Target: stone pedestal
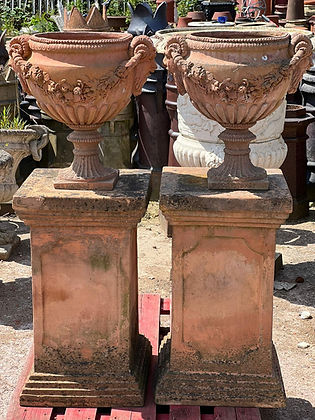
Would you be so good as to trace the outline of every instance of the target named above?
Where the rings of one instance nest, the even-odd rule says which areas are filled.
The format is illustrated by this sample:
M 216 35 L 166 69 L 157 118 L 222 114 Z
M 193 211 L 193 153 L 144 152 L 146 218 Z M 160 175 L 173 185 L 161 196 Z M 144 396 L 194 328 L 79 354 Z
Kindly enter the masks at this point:
M 164 168 L 161 185 L 160 208 L 173 228 L 172 269 L 172 312 L 171 339 L 166 339 L 160 353 L 158 376 L 156 386 L 156 403 L 161 404 L 176 404 L 220 406 L 281 407 L 286 401 L 276 354 L 272 342 L 272 312 L 275 236 L 276 230 L 286 219 L 291 210 L 291 198 L 288 188 L 280 170 L 273 170 L 269 175 L 270 189 L 262 192 L 207 190 L 207 168 L 170 168 Z
M 34 369 L 30 374 L 21 395 L 21 405 L 83 407 L 134 406 L 143 404 L 148 364 L 150 359 L 150 345 L 147 339 L 138 333 L 137 237 L 137 225 L 146 209 L 150 179 L 149 171 L 122 170 L 114 191 L 56 190 L 53 185 L 58 169 L 41 169 L 33 172 L 14 197 L 13 206 L 18 215 L 31 229 L 32 271 L 33 277 L 34 347 Z

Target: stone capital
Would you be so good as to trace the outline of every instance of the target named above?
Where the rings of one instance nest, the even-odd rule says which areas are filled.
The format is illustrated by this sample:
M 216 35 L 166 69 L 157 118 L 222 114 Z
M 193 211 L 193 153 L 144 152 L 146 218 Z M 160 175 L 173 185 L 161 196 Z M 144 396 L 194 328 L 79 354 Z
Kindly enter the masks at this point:
M 285 221 L 292 210 L 292 199 L 287 185 L 281 170 L 268 170 L 268 177 L 270 184 L 269 191 L 249 191 L 245 190 L 223 191 L 207 189 L 207 168 L 164 167 L 161 185 L 160 208 L 171 225 L 199 225 L 278 228 Z
M 69 190 L 54 189 L 53 183 L 58 173 L 58 169 L 36 169 L 15 195 L 13 201 L 13 206 L 16 212 L 25 223 L 33 228 L 41 226 L 70 226 L 77 227 L 81 226 L 100 227 L 117 227 L 134 228 L 144 215 L 149 197 L 150 177 L 150 170 L 121 170 L 118 183 L 113 191 Z

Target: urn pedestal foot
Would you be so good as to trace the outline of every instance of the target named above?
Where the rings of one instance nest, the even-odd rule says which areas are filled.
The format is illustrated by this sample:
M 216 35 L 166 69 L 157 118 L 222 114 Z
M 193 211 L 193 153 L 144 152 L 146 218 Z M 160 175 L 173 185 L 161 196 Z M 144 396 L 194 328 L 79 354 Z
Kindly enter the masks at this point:
M 103 139 L 102 135 L 95 130 L 80 131 L 74 131 L 66 138 L 75 145 L 73 150 L 74 158 L 70 167 L 59 170 L 58 175 L 54 183 L 54 187 L 57 189 L 80 190 L 100 190 L 109 191 L 113 189 L 119 177 L 119 172 L 117 169 L 109 168 L 105 168 L 102 163 L 99 156 L 99 144 Z
M 122 170 L 115 192 L 81 191 L 71 191 L 53 188 L 58 169 L 43 169 L 34 171 L 15 195 L 13 205 L 16 212 L 31 229 L 34 330 L 34 369 L 27 381 L 21 395 L 21 404 L 40 406 L 73 406 L 82 407 L 143 405 L 146 380 L 150 357 L 150 343 L 138 331 L 137 224 L 145 212 L 148 200 L 150 177 L 150 171 Z
M 273 347 L 273 358 L 272 375 L 265 377 L 261 375 L 232 374 L 212 373 L 172 371 L 169 366 L 171 343 L 171 339 L 165 342 L 161 350 L 158 369 L 159 373 L 156 385 L 156 404 L 165 405 L 171 404 L 176 405 L 224 406 L 241 407 L 252 407 L 255 403 L 255 407 L 276 408 L 285 406 L 285 393 L 278 360 L 275 348 Z
M 131 371 L 111 372 L 100 376 L 94 375 L 71 375 L 36 372 L 32 371 L 29 376 L 21 393 L 20 402 L 21 406 L 86 407 L 138 406 L 144 406 L 144 395 L 148 370 L 150 364 L 151 352 L 151 346 L 149 342 L 143 335 L 139 335 L 136 350 L 135 358 Z
M 225 147 L 224 151 L 225 153 L 223 162 L 219 167 L 208 170 L 208 188 L 212 190 L 231 190 L 235 189 L 244 190 L 267 190 L 269 186 L 266 170 L 262 168 L 254 166 L 250 160 L 249 156 L 250 152 L 249 143 L 257 137 L 248 130 L 237 130 L 227 129 L 218 136 L 220 140 L 224 141 Z
M 269 175 L 269 190 L 256 192 L 246 191 L 215 191 L 207 189 L 207 168 L 174 168 L 170 167 L 163 170 L 160 194 L 160 208 L 172 228 L 172 290 L 171 339 L 161 351 L 156 388 L 156 402 L 166 404 L 219 405 L 262 407 L 279 407 L 284 405 L 285 396 L 272 341 L 272 314 L 274 271 L 275 239 L 276 231 L 287 218 L 292 208 L 291 196 L 283 176 L 280 170 L 272 170 Z

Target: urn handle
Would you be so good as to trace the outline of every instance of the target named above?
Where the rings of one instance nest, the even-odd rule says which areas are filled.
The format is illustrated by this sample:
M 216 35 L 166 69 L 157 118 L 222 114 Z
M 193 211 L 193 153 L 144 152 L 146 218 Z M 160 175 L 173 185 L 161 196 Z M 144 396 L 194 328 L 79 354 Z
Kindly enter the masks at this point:
M 186 93 L 186 89 L 184 85 L 183 80 L 182 74 L 186 71 L 187 67 L 187 63 L 185 59 L 189 54 L 189 48 L 187 43 L 185 39 L 179 36 L 175 36 L 168 41 L 165 48 L 165 54 L 164 63 L 167 67 L 168 71 L 172 73 L 175 79 L 175 80 L 179 94 L 183 95 Z
M 30 94 L 31 93 L 27 85 L 25 75 L 31 64 L 26 61 L 29 59 L 32 53 L 29 44 L 30 35 L 25 34 L 11 39 L 9 52 L 10 60 L 9 64 L 18 75 L 21 84 L 24 91 Z
M 291 39 L 291 47 L 293 50 L 294 54 L 290 62 L 289 66 L 292 72 L 291 75 L 291 83 L 288 92 L 290 94 L 296 91 L 305 71 L 312 66 L 312 44 L 310 40 L 306 35 L 302 34 L 295 34 Z
M 136 96 L 141 94 L 143 84 L 150 73 L 154 71 L 156 67 L 155 59 L 156 51 L 152 42 L 150 38 L 144 35 L 140 35 L 133 38 L 129 48 L 129 53 L 131 57 L 125 65 L 125 69 L 127 70 L 135 69 L 134 84 L 132 93 Z

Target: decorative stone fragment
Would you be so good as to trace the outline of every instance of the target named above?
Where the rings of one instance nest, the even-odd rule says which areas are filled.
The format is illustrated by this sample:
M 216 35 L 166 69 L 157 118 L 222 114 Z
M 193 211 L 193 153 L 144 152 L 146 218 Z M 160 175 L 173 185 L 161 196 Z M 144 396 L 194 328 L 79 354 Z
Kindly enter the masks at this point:
M 310 345 L 310 344 L 306 342 L 302 342 L 298 343 L 298 348 L 305 349 L 311 346 Z
M 207 168 L 175 168 L 169 167 L 163 169 L 160 198 L 160 208 L 173 230 L 172 265 L 172 313 L 171 336 L 161 348 L 155 398 L 158 404 L 170 404 L 255 407 L 279 407 L 285 405 L 285 396 L 276 354 L 272 342 L 272 312 L 275 241 L 276 230 L 286 219 L 291 210 L 291 197 L 281 170 L 271 170 L 269 176 L 270 189 L 264 192 L 207 190 Z
M 305 320 L 306 319 L 311 319 L 312 317 L 310 312 L 308 311 L 302 311 L 299 315 L 301 319 Z
M 148 200 L 150 171 L 122 170 L 116 189 L 112 192 L 96 191 L 77 191 L 54 189 L 54 183 L 58 169 L 36 169 L 14 196 L 13 205 L 17 214 L 31 228 L 34 322 L 34 369 L 30 374 L 21 395 L 20 404 L 30 406 L 68 406 L 87 407 L 134 406 L 143 405 L 148 365 L 150 360 L 150 345 L 148 340 L 138 333 L 137 241 L 137 224 L 145 212 Z
M 42 157 L 42 149 L 48 144 L 49 140 L 50 131 L 47 127 L 40 125 L 36 125 L 32 126 L 29 126 L 24 129 L 18 130 L 10 130 L 0 129 L 0 149 L 12 156 L 12 164 L 8 165 L 0 166 L 0 203 L 11 201 L 14 194 L 18 188 L 16 181 L 16 172 L 21 160 L 27 156 L 32 155 L 33 159 L 37 161 L 40 161 Z

